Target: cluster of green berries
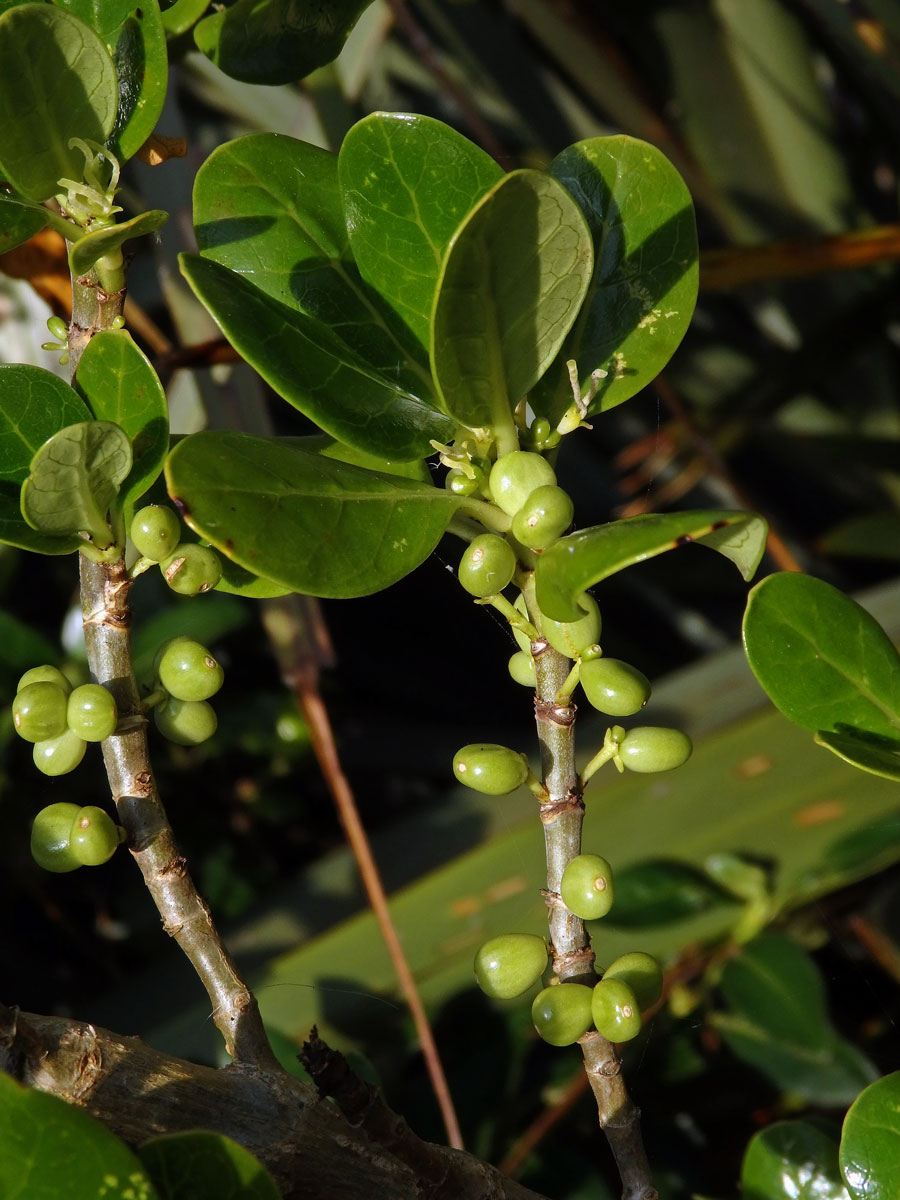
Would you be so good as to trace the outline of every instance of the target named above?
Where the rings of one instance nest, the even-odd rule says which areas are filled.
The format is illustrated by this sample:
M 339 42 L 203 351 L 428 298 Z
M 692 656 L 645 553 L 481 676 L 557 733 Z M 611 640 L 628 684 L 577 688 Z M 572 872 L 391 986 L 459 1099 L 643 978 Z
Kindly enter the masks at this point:
M 135 513 L 130 530 L 131 539 L 139 554 L 150 563 L 158 563 L 163 576 L 171 589 L 182 595 L 195 595 L 215 588 L 222 576 L 221 562 L 215 551 L 208 547 L 195 543 L 181 541 L 181 524 L 175 511 L 167 506 L 154 504 L 143 507 Z
M 221 689 L 224 677 L 222 666 L 205 646 L 185 636 L 179 636 L 165 643 L 157 653 L 154 665 L 156 689 L 165 694 L 153 708 L 155 723 L 162 734 L 173 742 L 184 745 L 198 745 L 212 736 L 218 726 L 215 711 L 207 701 Z
M 102 685 L 90 683 L 73 688 L 66 676 L 55 666 L 43 665 L 28 670 L 20 679 L 12 706 L 14 728 L 21 738 L 33 744 L 33 758 L 36 766 L 46 775 L 57 776 L 70 772 L 81 762 L 88 742 L 100 742 L 115 732 L 118 721 L 118 713 L 112 694 Z
M 49 871 L 57 873 L 70 872 L 82 866 L 97 866 L 107 862 L 124 837 L 124 832 L 103 809 L 95 806 L 80 807 L 72 803 L 60 802 L 46 807 L 37 814 L 33 824 L 31 836 L 31 852 L 38 865 Z

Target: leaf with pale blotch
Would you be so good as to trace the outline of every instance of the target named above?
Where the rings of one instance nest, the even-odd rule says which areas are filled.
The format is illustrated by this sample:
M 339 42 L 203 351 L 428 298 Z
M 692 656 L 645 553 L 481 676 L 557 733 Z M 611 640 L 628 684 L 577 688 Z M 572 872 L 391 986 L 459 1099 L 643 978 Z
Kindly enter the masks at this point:
M 128 220 L 86 235 L 73 243 L 68 254 L 70 269 L 75 276 L 86 274 L 102 258 L 117 250 L 127 241 L 157 231 L 168 219 L 168 213 L 162 210 L 151 210 Z
M 30 474 L 22 486 L 21 501 L 23 515 L 32 527 L 44 533 L 60 536 L 85 533 L 101 550 L 111 545 L 116 539 L 110 523 L 111 513 L 120 486 L 127 477 L 132 465 L 131 443 L 126 433 L 117 425 L 104 421 L 88 421 L 66 427 L 55 434 L 39 450 L 32 461 Z

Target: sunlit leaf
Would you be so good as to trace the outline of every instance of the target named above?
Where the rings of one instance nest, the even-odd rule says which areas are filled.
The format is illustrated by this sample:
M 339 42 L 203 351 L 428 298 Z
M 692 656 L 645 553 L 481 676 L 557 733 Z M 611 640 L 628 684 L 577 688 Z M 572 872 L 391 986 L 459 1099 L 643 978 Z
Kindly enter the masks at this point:
M 900 1192 L 900 1072 L 894 1072 L 873 1083 L 860 1094 L 846 1115 L 843 1127 L 840 1148 L 840 1166 L 853 1200 L 894 1200 Z
M 86 235 L 71 244 L 69 251 L 69 266 L 74 275 L 86 274 L 99 260 L 121 247 L 126 241 L 143 236 L 160 228 L 168 219 L 168 213 L 162 210 L 151 210 L 130 219 Z

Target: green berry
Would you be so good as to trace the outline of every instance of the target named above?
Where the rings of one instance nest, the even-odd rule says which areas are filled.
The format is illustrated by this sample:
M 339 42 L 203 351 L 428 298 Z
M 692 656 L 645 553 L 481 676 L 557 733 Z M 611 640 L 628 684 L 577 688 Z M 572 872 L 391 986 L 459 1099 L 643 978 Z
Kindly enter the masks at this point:
M 535 446 L 539 447 L 546 443 L 550 436 L 551 432 L 551 426 L 549 421 L 545 418 L 537 418 L 530 427 L 530 431 L 531 438 Z
M 62 873 L 74 870 L 82 865 L 70 849 L 70 837 L 73 825 L 79 813 L 79 807 L 71 803 L 59 802 L 44 808 L 36 816 L 33 823 L 30 842 L 32 856 L 38 865 L 51 872 Z
M 627 984 L 631 989 L 642 1012 L 646 1011 L 659 1000 L 662 992 L 663 974 L 659 962 L 652 956 L 644 952 L 636 951 L 621 955 L 603 973 L 603 980 L 617 979 Z
M 555 484 L 546 484 L 532 491 L 522 506 L 513 516 L 511 531 L 518 541 L 531 549 L 544 549 L 559 538 L 571 524 L 574 516 L 574 505 L 568 494 Z
M 70 729 L 66 729 L 61 735 L 36 742 L 33 747 L 33 760 L 36 767 L 44 774 L 55 777 L 69 773 L 79 765 L 84 756 L 87 742 Z
M 453 770 L 458 781 L 475 790 L 490 795 L 503 795 L 512 792 L 524 783 L 528 775 L 528 766 L 525 756 L 501 745 L 493 744 L 469 744 L 459 750 L 453 758 Z
M 181 534 L 181 525 L 176 512 L 167 506 L 155 505 L 148 505 L 136 512 L 132 521 L 130 532 L 131 539 L 140 555 L 155 562 L 159 562 L 170 557 L 179 545 Z
M 204 646 L 188 638 L 179 638 L 167 644 L 159 660 L 158 675 L 161 685 L 171 696 L 184 701 L 204 701 L 216 694 L 222 686 L 224 675 L 222 667 Z
M 72 685 L 63 672 L 53 665 L 42 665 L 30 669 L 23 674 L 18 683 L 16 691 L 20 692 L 32 683 L 39 682 L 46 682 L 54 684 L 59 687 L 67 696 L 71 690 Z
M 205 741 L 213 735 L 217 726 L 216 713 L 206 701 L 184 701 L 171 698 L 164 703 L 156 706 L 153 711 L 155 723 L 162 734 L 171 741 L 183 745 L 197 745 Z
M 511 676 L 517 683 L 534 689 L 536 684 L 535 664 L 530 652 L 522 650 L 512 655 L 508 663 L 508 669 Z
M 195 543 L 181 543 L 174 553 L 160 562 L 160 568 L 167 583 L 172 590 L 183 595 L 195 595 L 210 590 L 216 586 L 221 578 L 222 572 L 221 563 L 215 551 Z
M 600 919 L 608 913 L 613 904 L 614 892 L 612 871 L 609 862 L 600 856 L 592 854 L 583 854 L 571 859 L 563 874 L 560 887 L 560 895 L 567 908 L 576 916 L 586 920 Z
M 461 584 L 471 595 L 482 598 L 494 595 L 508 585 L 515 571 L 516 559 L 514 551 L 504 538 L 496 534 L 486 533 L 475 538 L 464 551 L 458 570 L 458 576 Z
M 67 721 L 69 729 L 85 741 L 96 742 L 102 741 L 113 733 L 118 723 L 118 715 L 115 702 L 110 692 L 101 685 L 92 683 L 79 686 L 72 691 L 68 699 L 67 714 Z
M 494 502 L 511 517 L 518 512 L 535 489 L 542 486 L 556 483 L 555 473 L 549 462 L 539 454 L 526 451 L 514 451 L 503 456 L 496 461 L 490 473 L 489 486 Z
M 591 705 L 599 711 L 612 716 L 630 716 L 640 711 L 650 697 L 651 687 L 648 679 L 638 670 L 627 663 L 616 659 L 600 657 L 582 661 L 579 676 L 581 685 Z
M 635 994 L 629 985 L 621 979 L 603 977 L 593 989 L 592 1002 L 592 1016 L 595 1027 L 601 1035 L 611 1042 L 623 1042 L 631 1040 L 641 1031 L 641 1012 Z
M 26 741 L 37 742 L 63 734 L 66 729 L 66 693 L 57 683 L 46 681 L 29 683 L 18 692 L 12 704 L 13 722 L 17 733 Z
M 594 598 L 585 593 L 578 600 L 578 605 L 585 615 L 574 622 L 557 622 L 541 614 L 541 633 L 554 649 L 570 658 L 576 657 L 584 648 L 599 642 L 602 622 L 599 609 Z
M 96 866 L 103 864 L 111 857 L 119 844 L 119 830 L 107 813 L 101 808 L 94 806 L 86 806 L 79 810 L 71 827 L 70 838 L 70 852 L 81 865 Z
M 535 998 L 532 1005 L 532 1019 L 539 1036 L 553 1046 L 566 1046 L 574 1043 L 590 1029 L 592 1022 L 592 988 L 581 984 L 563 983 L 542 989 Z
M 459 468 L 452 468 L 448 473 L 444 481 L 445 488 L 455 495 L 464 496 L 471 495 L 477 491 L 484 479 L 472 478 Z
M 510 999 L 523 994 L 536 983 L 546 968 L 548 952 L 546 943 L 542 938 L 531 934 L 503 934 L 490 939 L 481 946 L 476 954 L 474 964 L 476 979 L 481 990 L 491 997 L 499 999 Z
M 690 738 L 680 730 L 660 727 L 637 727 L 628 731 L 620 742 L 619 751 L 623 765 L 634 772 L 647 773 L 667 771 L 683 765 L 691 755 L 692 745 Z

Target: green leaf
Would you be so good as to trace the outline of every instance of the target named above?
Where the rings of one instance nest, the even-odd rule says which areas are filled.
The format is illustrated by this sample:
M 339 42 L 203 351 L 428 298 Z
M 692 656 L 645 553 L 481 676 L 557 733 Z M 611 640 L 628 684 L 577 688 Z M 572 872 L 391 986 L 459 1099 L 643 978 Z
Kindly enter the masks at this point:
M 280 1200 L 281 1194 L 268 1171 L 250 1152 L 223 1134 L 205 1130 L 196 1130 L 155 1137 L 144 1143 L 139 1152 L 141 1162 L 158 1190 L 161 1200 Z
M 239 274 L 197 255 L 180 255 L 181 269 L 199 299 L 208 308 L 233 346 L 283 398 L 300 410 L 338 440 L 390 458 L 413 459 L 432 453 L 431 440 L 449 441 L 456 424 L 393 381 L 380 375 L 349 348 L 326 325 L 271 298 Z
M 72 388 L 50 372 L 34 366 L 0 364 L 0 541 L 25 549 L 48 554 L 68 553 L 78 548 L 81 540 L 70 537 L 53 537 L 34 531 L 23 519 L 20 504 L 20 489 L 29 472 L 32 460 L 42 445 L 62 427 L 89 419 L 91 414 Z
M 248 571 L 226 557 L 222 557 L 222 576 L 215 589 L 224 593 L 243 596 L 248 598 L 261 599 L 275 598 L 288 594 L 293 589 Z
M 43 634 L 24 621 L 5 611 L 0 611 L 0 645 L 4 647 L 0 667 L 5 682 L 11 683 L 28 669 L 39 663 L 58 665 L 60 653 L 57 645 Z
M 162 22 L 167 35 L 172 37 L 182 34 L 192 27 L 204 13 L 208 6 L 208 0 L 177 0 L 162 12 Z
M 750 580 L 759 564 L 766 544 L 766 524 L 760 517 L 738 511 L 720 510 L 701 510 L 637 516 L 582 530 L 561 539 L 540 556 L 535 574 L 538 605 L 554 620 L 571 621 L 580 616 L 575 599 L 592 585 L 629 566 L 669 550 L 694 542 L 716 550 L 734 562 L 744 579 Z
M 288 440 L 311 452 L 370 470 L 403 477 L 431 484 L 432 478 L 428 465 L 425 461 L 395 461 L 378 456 L 353 446 L 349 446 L 325 435 L 314 435 Z
M 607 373 L 589 409 L 589 414 L 607 410 L 622 403 L 646 386 L 665 366 L 686 333 L 695 307 L 698 285 L 698 246 L 692 201 L 684 181 L 666 157 L 651 144 L 626 136 L 590 138 L 567 148 L 551 163 L 550 173 L 572 193 L 584 213 L 593 237 L 595 268 L 585 304 L 555 366 L 531 401 L 536 410 L 558 418 L 572 402 L 566 360 L 576 359 L 582 389 L 586 389 L 592 371 L 599 369 Z
M 786 572 L 769 576 L 751 589 L 743 621 L 744 648 L 751 670 L 776 707 L 787 717 L 807 730 L 847 734 L 868 732 L 894 739 L 900 738 L 900 657 L 882 628 L 860 605 L 826 582 L 804 575 Z
M 824 554 L 897 562 L 900 557 L 900 512 L 888 511 L 852 518 L 842 522 L 817 540 L 817 548 Z
M 167 486 L 188 524 L 223 553 L 249 571 L 311 595 L 335 597 L 363 596 L 387 587 L 422 563 L 436 546 L 459 501 L 441 488 L 344 464 L 304 449 L 291 440 L 280 441 L 227 432 L 206 432 L 183 439 L 170 454 L 166 468 Z
M 802 1120 L 778 1121 L 755 1134 L 748 1145 L 743 1161 L 741 1177 L 741 1192 L 743 1200 L 850 1200 L 840 1173 L 837 1142 L 817 1126 Z
M 168 411 L 164 389 L 149 361 L 125 330 L 100 331 L 90 340 L 81 357 L 74 383 L 96 420 L 113 422 L 124 430 L 131 442 L 133 466 L 119 491 L 126 526 L 130 523 L 135 501 L 145 493 L 161 473 L 169 446 Z
M 840 1147 L 840 1165 L 843 1176 L 854 1200 L 895 1200 L 900 1193 L 900 1072 L 895 1072 L 873 1083 L 862 1092 L 849 1109 L 844 1122 Z
M 23 4 L 0 15 L 0 160 L 3 175 L 23 197 L 40 203 L 58 192 L 57 182 L 62 176 L 81 180 L 85 161 L 80 151 L 69 147 L 71 137 L 105 142 L 113 127 L 117 104 L 117 83 L 113 62 L 104 44 L 90 28 L 66 11 L 50 4 Z
M 59 535 L 86 533 L 99 548 L 106 548 L 114 542 L 115 536 L 110 524 L 110 515 L 120 486 L 128 475 L 132 464 L 131 444 L 127 434 L 118 426 L 108 421 L 88 421 L 62 428 L 40 448 L 32 461 L 30 474 L 22 486 L 21 501 L 23 514 L 32 527 L 44 533 Z
M 443 123 L 432 118 L 401 113 L 373 113 L 353 126 L 345 137 L 339 155 L 339 175 L 345 218 L 353 254 L 362 276 L 388 302 L 426 352 L 430 347 L 432 311 L 445 252 L 459 225 L 475 205 L 503 177 L 503 170 L 484 151 Z
M 53 2 L 74 14 L 94 30 L 103 41 L 112 57 L 118 79 L 118 109 L 111 137 L 111 147 L 121 163 L 132 157 L 153 131 L 160 116 L 166 95 L 168 62 L 164 27 L 157 0 L 57 0 Z
M 725 892 L 691 864 L 672 859 L 649 859 L 630 864 L 615 874 L 615 904 L 602 923 L 616 928 L 637 929 L 669 925 L 733 902 Z
M 47 226 L 49 219 L 49 212 L 40 206 L 23 200 L 10 192 L 3 190 L 0 184 L 0 255 L 26 241 Z
M 863 770 L 886 778 L 900 781 L 900 740 L 885 738 L 865 731 L 851 730 L 837 732 L 818 731 L 813 738 L 816 743 L 830 750 L 844 761 Z
M 0 1071 L 0 1171 L 4 1200 L 59 1200 L 61 1181 L 65 1180 L 65 1194 L 74 1197 L 102 1197 L 109 1200 L 161 1200 L 138 1160 L 126 1146 L 102 1125 L 83 1112 L 50 1095 L 20 1085 Z
M 143 236 L 160 228 L 168 219 L 168 213 L 162 210 L 150 210 L 128 220 L 86 235 L 71 244 L 68 255 L 70 269 L 75 276 L 86 274 L 99 260 L 115 251 L 128 240 Z
M 551 176 L 534 170 L 519 170 L 503 177 L 462 223 L 449 245 L 439 281 L 432 322 L 431 343 L 432 370 L 447 410 L 469 428 L 510 426 L 512 410 L 548 369 L 576 317 L 589 285 L 593 262 L 590 232 L 576 203 Z
M 271 85 L 293 83 L 336 58 L 360 15 L 372 0 L 332 0 L 327 4 L 299 4 L 294 0 L 237 0 L 234 4 L 203 19 L 193 29 L 197 47 L 228 75 L 245 82 Z
M 425 354 L 376 292 L 363 282 L 353 260 L 339 192 L 337 157 L 319 148 L 279 134 L 253 134 L 228 143 L 214 151 L 198 171 L 194 187 L 194 221 L 199 251 L 205 257 L 246 276 L 261 292 L 328 326 L 350 349 L 385 376 L 423 398 L 431 398 L 433 387 Z

